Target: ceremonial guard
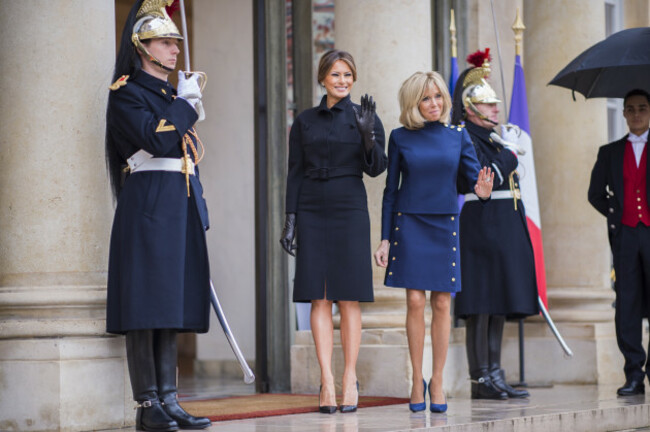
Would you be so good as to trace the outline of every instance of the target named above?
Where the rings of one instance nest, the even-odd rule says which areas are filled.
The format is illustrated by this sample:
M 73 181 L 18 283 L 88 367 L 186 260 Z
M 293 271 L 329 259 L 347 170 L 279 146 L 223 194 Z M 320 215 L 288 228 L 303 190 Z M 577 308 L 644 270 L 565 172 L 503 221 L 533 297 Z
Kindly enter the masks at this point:
M 457 316 L 466 320 L 466 346 L 471 382 L 471 397 L 477 399 L 502 399 L 528 397 L 528 391 L 513 388 L 506 383 L 505 374 L 501 366 L 501 348 L 505 319 L 518 319 L 539 313 L 533 249 L 528 231 L 523 204 L 520 197 L 519 180 L 516 170 L 518 163 L 516 151 L 501 144 L 493 129 L 498 123 L 498 97 L 486 80 L 489 75 L 489 50 L 468 56 L 468 61 L 476 66 L 464 71 L 459 78 L 459 84 L 454 93 L 452 123 L 459 125 L 464 120 L 481 165 L 491 167 L 495 173 L 494 188 L 489 202 L 481 204 L 474 193 L 467 193 L 460 217 L 460 239 L 462 290 L 456 297 L 455 312 Z M 470 188 L 459 177 L 459 191 L 471 192 Z
M 134 399 L 138 404 L 136 414 L 136 430 L 173 431 L 180 429 L 202 429 L 211 425 L 209 419 L 193 417 L 184 411 L 177 401 L 176 373 L 177 351 L 176 332 L 207 332 L 209 325 L 209 266 L 205 235 L 208 224 L 207 210 L 196 166 L 204 149 L 193 126 L 202 116 L 201 91 L 198 74 L 179 73 L 178 93 L 166 78 L 175 69 L 181 35 L 166 11 L 172 0 L 146 0 L 136 2 L 127 18 L 117 58 L 108 102 L 106 128 L 106 156 L 113 190 L 117 203 L 110 243 L 107 306 L 107 332 L 125 335 L 128 366 Z

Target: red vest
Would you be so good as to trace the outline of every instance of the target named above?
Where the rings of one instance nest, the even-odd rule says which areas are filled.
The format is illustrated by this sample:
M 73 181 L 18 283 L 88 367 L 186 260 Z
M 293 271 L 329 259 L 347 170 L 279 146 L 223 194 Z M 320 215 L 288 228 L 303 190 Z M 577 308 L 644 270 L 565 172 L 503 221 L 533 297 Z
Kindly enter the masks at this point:
M 647 165 L 647 144 L 642 153 L 639 165 L 637 168 L 632 144 L 628 141 L 625 146 L 623 168 L 623 182 L 624 186 L 623 211 L 621 223 L 631 227 L 636 227 L 640 221 L 647 226 L 650 226 L 650 212 L 648 208 L 647 195 L 646 175 Z

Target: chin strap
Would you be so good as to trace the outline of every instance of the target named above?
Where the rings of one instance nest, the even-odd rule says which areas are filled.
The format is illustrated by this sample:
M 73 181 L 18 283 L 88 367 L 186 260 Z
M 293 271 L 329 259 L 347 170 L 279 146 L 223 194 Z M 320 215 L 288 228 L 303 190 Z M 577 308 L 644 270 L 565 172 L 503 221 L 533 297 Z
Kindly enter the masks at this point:
M 471 101 L 469 97 L 466 97 L 465 100 L 466 106 L 479 117 L 479 119 L 486 121 L 496 126 L 500 124 L 499 123 L 492 120 L 487 117 L 475 107 L 475 106 Z
M 167 67 L 150 53 L 146 48 L 141 42 L 137 34 L 138 33 L 133 33 L 131 38 L 132 42 L 137 49 L 141 52 L 154 64 L 162 69 L 167 72 L 173 72 L 174 69 Z

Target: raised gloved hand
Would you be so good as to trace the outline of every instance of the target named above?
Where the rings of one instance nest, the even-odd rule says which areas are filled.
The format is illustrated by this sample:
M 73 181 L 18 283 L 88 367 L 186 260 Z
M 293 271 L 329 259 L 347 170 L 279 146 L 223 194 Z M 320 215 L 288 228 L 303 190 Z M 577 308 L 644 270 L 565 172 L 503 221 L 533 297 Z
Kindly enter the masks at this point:
M 362 136 L 365 151 L 368 153 L 375 147 L 375 137 L 374 130 L 376 105 L 372 97 L 366 94 L 361 98 L 360 109 L 359 113 L 355 106 L 354 110 L 357 126 Z
M 177 97 L 184 99 L 193 106 L 199 115 L 198 121 L 202 121 L 205 117 L 205 115 L 201 101 L 202 95 L 199 83 L 199 74 L 193 74 L 187 77 L 185 71 L 178 71 L 178 84 Z
M 298 247 L 294 243 L 296 231 L 296 213 L 287 213 L 283 230 L 280 242 L 284 250 L 290 255 L 295 257 L 295 253 L 293 251 Z

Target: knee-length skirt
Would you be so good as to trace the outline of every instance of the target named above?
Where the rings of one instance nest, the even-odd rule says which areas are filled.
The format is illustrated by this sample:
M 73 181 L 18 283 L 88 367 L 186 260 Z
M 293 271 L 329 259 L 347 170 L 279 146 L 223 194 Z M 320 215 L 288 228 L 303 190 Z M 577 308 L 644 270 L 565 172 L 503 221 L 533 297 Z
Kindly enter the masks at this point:
M 370 302 L 374 301 L 371 264 L 370 223 L 367 207 L 367 197 L 362 178 L 355 176 L 346 176 L 321 180 L 305 178 L 301 186 L 297 216 L 297 250 L 293 297 L 293 302 L 307 302 L 320 299 Z
M 391 287 L 397 287 L 428 291 L 447 292 L 457 292 L 461 290 L 461 276 L 460 263 L 458 214 L 417 214 L 395 213 L 391 230 L 389 256 L 389 260 L 385 278 L 385 285 Z

